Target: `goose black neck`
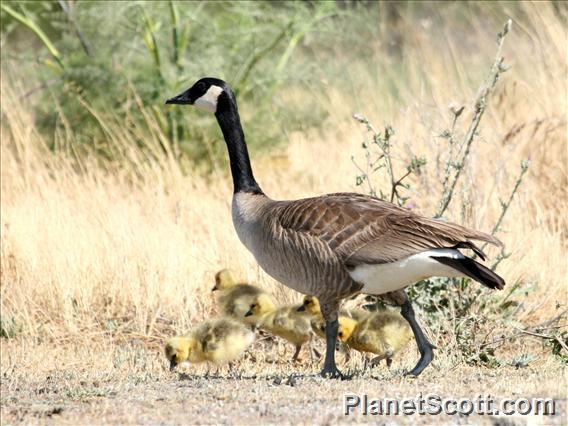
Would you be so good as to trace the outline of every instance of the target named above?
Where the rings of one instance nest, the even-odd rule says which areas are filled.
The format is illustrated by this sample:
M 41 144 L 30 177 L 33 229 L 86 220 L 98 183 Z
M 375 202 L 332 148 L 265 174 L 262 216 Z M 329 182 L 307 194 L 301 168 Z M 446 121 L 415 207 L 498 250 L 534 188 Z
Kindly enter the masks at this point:
M 216 113 L 216 117 L 223 134 L 227 146 L 229 157 L 231 170 L 234 186 L 234 193 L 242 192 L 259 194 L 263 193 L 255 179 L 253 174 L 249 156 L 235 100 L 226 93 L 222 93 L 218 101 L 218 108 Z

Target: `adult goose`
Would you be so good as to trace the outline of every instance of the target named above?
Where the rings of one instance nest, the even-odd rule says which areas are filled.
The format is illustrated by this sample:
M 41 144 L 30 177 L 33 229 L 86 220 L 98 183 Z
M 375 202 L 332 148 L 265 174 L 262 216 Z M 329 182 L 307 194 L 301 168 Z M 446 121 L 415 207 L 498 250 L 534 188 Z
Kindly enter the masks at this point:
M 167 104 L 190 104 L 215 114 L 227 145 L 234 188 L 232 203 L 232 219 L 239 239 L 254 256 L 263 270 L 275 279 L 300 293 L 314 295 L 320 300 L 322 313 L 326 322 L 326 355 L 321 375 L 328 377 L 343 377 L 335 364 L 334 354 L 338 327 L 337 317 L 339 304 L 342 299 L 359 292 L 377 295 L 401 307 L 401 313 L 412 329 L 421 356 L 417 364 L 408 374 L 417 376 L 433 359 L 433 348 L 420 328 L 404 288 L 420 280 L 434 276 L 452 277 L 467 276 L 492 289 L 502 289 L 505 283 L 503 279 L 486 267 L 461 253 L 458 249 L 471 249 L 483 260 L 483 254 L 471 240 L 479 240 L 501 246 L 501 241 L 490 235 L 455 224 L 424 217 L 405 209 L 369 196 L 353 193 L 337 193 L 297 200 L 276 201 L 266 196 L 254 178 L 235 97 L 230 87 L 222 80 L 214 78 L 202 78 L 186 91 L 166 101 Z

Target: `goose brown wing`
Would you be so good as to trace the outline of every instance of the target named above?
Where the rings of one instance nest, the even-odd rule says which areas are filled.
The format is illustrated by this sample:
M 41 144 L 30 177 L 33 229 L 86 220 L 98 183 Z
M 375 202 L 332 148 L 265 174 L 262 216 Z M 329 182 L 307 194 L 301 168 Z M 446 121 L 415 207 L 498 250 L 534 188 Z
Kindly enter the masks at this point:
M 286 229 L 305 234 L 325 242 L 336 255 L 349 267 L 363 263 L 372 264 L 393 262 L 426 250 L 438 248 L 470 248 L 482 254 L 471 240 L 480 240 L 501 246 L 500 241 L 491 235 L 466 228 L 459 225 L 420 216 L 408 210 L 371 197 L 353 193 L 339 193 L 318 197 L 284 202 L 278 215 L 281 226 Z

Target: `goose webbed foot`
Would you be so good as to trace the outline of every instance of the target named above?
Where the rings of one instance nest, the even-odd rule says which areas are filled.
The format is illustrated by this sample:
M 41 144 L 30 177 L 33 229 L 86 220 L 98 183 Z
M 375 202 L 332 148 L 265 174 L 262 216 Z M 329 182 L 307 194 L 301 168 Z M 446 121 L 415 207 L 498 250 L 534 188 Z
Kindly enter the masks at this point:
M 429 342 L 423 333 L 415 317 L 415 313 L 409 300 L 406 300 L 401 309 L 401 314 L 408 322 L 414 334 L 419 351 L 421 355 L 420 359 L 416 365 L 411 371 L 406 373 L 406 375 L 417 376 L 430 364 L 434 357 L 433 350 L 434 346 Z
M 422 350 L 420 359 L 414 368 L 410 371 L 404 374 L 407 376 L 412 376 L 416 377 L 428 366 L 433 359 L 434 355 L 432 349 L 429 345 L 422 354 Z
M 348 378 L 348 377 L 343 374 L 337 367 L 335 364 L 331 365 L 328 365 L 324 364 L 324 366 L 320 373 L 322 377 L 327 378 L 344 380 Z

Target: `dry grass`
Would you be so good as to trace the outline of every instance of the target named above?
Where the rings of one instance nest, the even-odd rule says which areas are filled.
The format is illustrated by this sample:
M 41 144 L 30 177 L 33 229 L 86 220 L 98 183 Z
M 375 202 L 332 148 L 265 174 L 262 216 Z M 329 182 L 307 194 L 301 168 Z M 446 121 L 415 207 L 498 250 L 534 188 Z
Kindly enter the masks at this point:
M 194 388 L 194 381 L 173 383 L 163 369 L 158 350 L 162 337 L 182 331 L 216 311 L 210 294 L 215 271 L 231 266 L 239 276 L 272 290 L 282 303 L 299 300 L 299 295 L 280 286 L 260 271 L 251 255 L 239 244 L 229 219 L 231 182 L 225 164 L 219 165 L 210 178 L 192 170 L 184 176 L 176 163 L 155 153 L 162 135 L 148 113 L 146 123 L 127 130 L 102 111 L 94 111 L 115 147 L 117 162 L 105 162 L 85 154 L 78 160 L 72 155 L 73 125 L 61 118 L 63 131 L 55 136 L 58 153 L 46 149 L 47 139 L 36 131 L 33 118 L 20 101 L 21 87 L 2 78 L 1 193 L 1 304 L 2 322 L 13 321 L 16 339 L 2 339 L 2 406 L 11 421 L 39 421 L 27 407 L 33 399 L 64 404 L 104 397 L 139 406 L 136 383 L 158 383 L 144 412 L 180 387 Z M 506 62 L 513 67 L 499 84 L 482 126 L 457 197 L 446 216 L 486 231 L 492 227 L 500 211 L 499 199 L 507 196 L 517 176 L 520 160 L 530 157 L 532 165 L 499 235 L 513 255 L 501 263 L 499 271 L 509 282 L 535 283 L 537 289 L 518 300 L 522 303 L 519 319 L 527 324 L 545 320 L 566 307 L 567 152 L 566 139 L 566 32 L 550 7 L 526 5 L 528 16 L 516 23 L 505 49 Z M 368 114 L 376 124 L 389 122 L 396 129 L 397 163 L 399 167 L 413 153 L 426 156 L 430 162 L 423 174 L 413 179 L 412 200 L 425 215 L 434 213 L 439 199 L 441 173 L 447 144 L 438 135 L 450 125 L 449 103 L 463 103 L 470 115 L 475 91 L 494 54 L 493 32 L 473 21 L 473 45 L 468 52 L 454 42 L 457 30 L 448 22 L 446 46 L 434 45 L 427 31 L 410 32 L 404 65 L 411 77 L 396 98 L 380 81 L 390 73 L 388 61 L 381 61 L 381 43 L 368 48 L 378 67 L 371 70 L 362 63 L 343 63 L 341 54 L 333 57 L 355 84 L 351 92 L 339 91 L 330 80 L 317 92 L 290 90 L 280 96 L 281 102 L 298 103 L 311 96 L 329 115 L 322 130 L 282 135 L 289 141 L 284 149 L 260 158 L 253 154 L 254 171 L 265 192 L 276 198 L 295 198 L 328 192 L 357 190 L 350 155 L 361 156 L 362 127 L 349 117 L 354 111 Z M 501 395 L 526 392 L 540 396 L 566 397 L 556 378 L 565 369 L 540 349 L 531 371 L 518 372 L 474 370 L 462 367 L 455 373 L 486 382 Z M 397 372 L 381 373 L 381 381 L 406 393 L 440 381 L 444 392 L 453 393 L 451 380 L 432 367 L 415 385 L 400 378 Z M 346 386 L 318 384 L 327 387 L 319 422 L 339 420 L 325 417 Z M 282 370 L 279 365 L 243 362 L 242 367 L 247 373 L 268 376 Z M 118 422 L 157 422 L 157 417 L 135 417 L 123 412 L 106 420 Z M 525 341 L 503 345 L 504 353 L 517 354 L 539 346 Z M 270 384 L 263 378 L 258 404 L 270 404 Z M 141 152 L 135 145 L 139 137 L 149 141 L 155 152 Z M 510 383 L 498 384 L 490 378 L 512 374 Z M 211 391 L 197 392 L 199 402 L 210 401 Z M 74 398 L 72 389 L 98 389 Z M 443 357 L 436 360 L 438 368 L 449 368 L 450 362 Z M 268 421 L 291 420 L 283 413 L 268 417 Z M 243 114 L 252 114 L 254 106 L 242 105 Z M 370 388 L 363 379 L 357 379 L 357 388 Z M 103 386 L 90 385 L 100 375 Z M 101 420 L 93 409 L 88 418 Z M 410 367 L 415 356 L 413 352 L 405 365 Z M 479 389 L 470 384 L 464 394 Z M 224 420 L 204 417 L 204 423 Z M 51 395 L 59 385 L 66 391 Z M 210 386 L 200 380 L 197 388 Z M 200 112 L 187 110 L 190 117 Z

